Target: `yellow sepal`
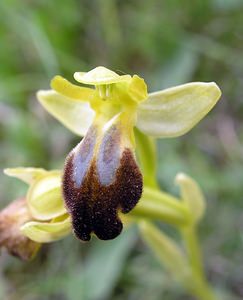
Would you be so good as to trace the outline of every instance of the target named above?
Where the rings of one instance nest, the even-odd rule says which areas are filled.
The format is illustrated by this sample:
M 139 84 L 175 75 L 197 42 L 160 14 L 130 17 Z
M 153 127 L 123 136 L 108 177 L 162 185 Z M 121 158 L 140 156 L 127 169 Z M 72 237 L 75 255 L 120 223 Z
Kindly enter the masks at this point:
M 4 174 L 8 175 L 8 176 L 17 178 L 23 181 L 28 184 L 30 184 L 35 181 L 38 177 L 42 176 L 48 173 L 49 172 L 44 169 L 40 168 L 33 168 L 31 167 L 27 168 L 21 167 L 17 167 L 19 168 L 10 168 L 4 169 Z
M 61 190 L 61 175 L 60 171 L 52 171 L 45 175 L 41 177 L 32 184 L 29 189 L 27 195 L 27 204 L 31 214 L 35 219 L 40 220 L 49 220 L 64 214 L 66 211 L 63 200 Z
M 42 222 L 32 221 L 25 224 L 21 227 L 21 232 L 30 239 L 36 242 L 43 243 L 47 243 L 51 242 L 56 241 L 63 238 L 68 235 L 71 231 L 71 228 L 70 217 L 66 214 L 61 218 L 54 219 L 52 222 Z

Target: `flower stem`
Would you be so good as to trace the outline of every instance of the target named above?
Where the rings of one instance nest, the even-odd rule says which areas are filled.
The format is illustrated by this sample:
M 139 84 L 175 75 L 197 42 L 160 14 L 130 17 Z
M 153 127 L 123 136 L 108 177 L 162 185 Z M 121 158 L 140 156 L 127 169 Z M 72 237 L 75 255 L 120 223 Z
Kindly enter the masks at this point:
M 136 141 L 137 145 L 137 152 L 141 169 L 144 177 L 144 183 L 145 185 L 142 198 L 136 208 L 130 213 L 137 217 L 143 217 L 149 219 L 156 219 L 171 224 L 176 225 L 181 232 L 186 246 L 189 261 L 188 264 L 190 271 L 189 280 L 187 272 L 181 279 L 181 282 L 189 292 L 200 300 L 216 300 L 216 296 L 214 294 L 205 277 L 201 254 L 196 231 L 196 226 L 193 222 L 193 217 L 184 202 L 178 201 L 178 199 L 164 192 L 160 191 L 156 176 L 157 170 L 156 149 L 154 140 L 148 137 L 137 130 L 135 130 Z M 168 261 L 164 262 L 164 246 L 175 245 L 156 229 L 151 225 L 143 227 L 144 232 L 147 233 L 147 242 L 154 250 L 160 258 L 161 262 L 168 265 Z M 179 275 L 172 272 L 176 278 Z M 172 263 L 169 269 L 171 269 Z
M 190 227 L 186 227 L 181 230 L 182 234 L 186 247 L 188 255 L 190 266 L 191 264 L 192 278 L 192 282 L 188 283 L 187 287 L 190 292 L 195 295 L 198 299 L 203 300 L 215 300 L 217 299 L 207 281 L 205 275 L 202 261 L 202 257 L 199 245 L 195 226 L 191 225 Z
M 188 217 L 187 219 L 186 214 L 178 210 L 153 200 L 154 199 L 146 199 L 142 198 L 139 202 L 135 208 L 129 213 L 129 216 L 135 217 L 135 218 L 151 220 L 156 220 L 170 224 L 176 226 L 183 226 L 188 225 Z
M 144 198 L 152 200 L 160 204 L 162 204 L 179 211 L 188 216 L 189 216 L 189 212 L 187 208 L 184 204 L 184 203 L 180 201 L 176 198 L 169 194 L 156 189 L 144 186 L 143 196 Z
M 139 130 L 135 128 L 134 130 L 135 134 L 137 147 L 136 146 L 137 155 L 138 153 L 139 164 L 141 168 L 145 185 L 149 186 L 152 188 L 159 189 L 156 176 L 157 172 L 157 157 L 155 140 L 152 138 L 140 132 Z

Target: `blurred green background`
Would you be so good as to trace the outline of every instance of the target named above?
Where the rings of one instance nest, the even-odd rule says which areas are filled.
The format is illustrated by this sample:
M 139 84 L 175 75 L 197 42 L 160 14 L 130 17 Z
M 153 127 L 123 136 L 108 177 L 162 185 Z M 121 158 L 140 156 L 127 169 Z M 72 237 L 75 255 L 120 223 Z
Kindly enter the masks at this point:
M 50 79 L 58 73 L 71 80 L 74 71 L 87 71 L 99 65 L 144 77 L 151 91 L 191 81 L 216 81 L 223 91 L 221 101 L 200 124 L 185 136 L 175 139 L 158 141 L 158 176 L 161 187 L 172 193 L 179 193 L 173 183 L 176 173 L 180 171 L 186 172 L 197 180 L 207 196 L 208 209 L 199 231 L 208 278 L 217 290 L 223 293 L 228 300 L 243 299 L 243 124 L 242 120 L 243 113 L 243 0 L 149 0 L 86 0 L 82 1 L 34 0 L 0 0 L 0 159 L 1 167 L 29 166 L 51 168 L 62 168 L 65 155 L 80 140 L 46 113 L 38 103 L 35 96 L 36 90 L 48 88 Z M 46 299 L 71 300 L 122 300 L 158 300 L 193 299 L 166 273 L 139 238 L 135 227 L 115 240 L 107 243 L 94 240 L 87 244 L 80 244 L 71 236 L 60 242 L 44 246 L 34 262 L 23 263 L 3 252 L 0 258 L 0 299 L 15 300 L 42 300 Z M 1 188 L 0 199 L 2 207 L 16 197 L 25 193 L 27 187 L 18 181 L 4 176 L 0 173 Z

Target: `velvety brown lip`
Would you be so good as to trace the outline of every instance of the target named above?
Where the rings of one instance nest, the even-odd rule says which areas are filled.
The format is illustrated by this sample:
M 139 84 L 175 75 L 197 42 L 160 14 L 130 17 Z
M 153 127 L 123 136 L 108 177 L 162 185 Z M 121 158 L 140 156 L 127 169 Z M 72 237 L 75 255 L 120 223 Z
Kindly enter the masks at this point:
M 121 221 L 118 216 L 118 209 L 125 213 L 129 212 L 136 205 L 142 194 L 142 176 L 131 150 L 127 148 L 123 150 L 118 166 L 111 184 L 107 185 L 101 184 L 97 171 L 96 160 L 94 159 L 83 179 L 81 186 L 78 188 L 73 180 L 73 172 L 75 168 L 73 158 L 73 154 L 69 155 L 66 162 L 63 179 L 63 193 L 66 205 L 72 218 L 72 223 L 75 235 L 83 241 L 88 241 L 91 237 L 90 235 L 93 231 L 99 239 L 106 240 L 113 239 L 119 235 L 123 226 Z

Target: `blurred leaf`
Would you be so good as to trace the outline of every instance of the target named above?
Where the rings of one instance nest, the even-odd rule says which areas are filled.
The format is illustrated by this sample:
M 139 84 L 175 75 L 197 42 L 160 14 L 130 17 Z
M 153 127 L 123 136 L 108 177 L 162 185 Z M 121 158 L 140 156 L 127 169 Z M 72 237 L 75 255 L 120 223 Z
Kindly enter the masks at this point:
M 67 291 L 68 299 L 77 300 L 83 299 L 88 300 L 104 300 L 108 299 L 123 269 L 128 256 L 136 240 L 136 233 L 133 228 L 129 228 L 122 233 L 119 237 L 111 241 L 102 241 L 96 240 L 93 244 L 88 256 L 84 269 L 77 270 L 73 278 L 67 282 Z
M 25 20 L 25 24 L 26 28 L 28 31 L 38 54 L 39 54 L 40 58 L 48 76 L 52 76 L 58 73 L 59 73 L 59 68 L 57 59 L 55 51 L 47 35 L 42 27 L 38 25 L 34 19 L 29 18 Z
M 45 148 L 46 146 L 42 130 L 40 124 L 36 122 L 34 118 L 30 114 L 24 113 L 20 111 L 15 111 L 13 115 L 11 115 L 4 125 L 4 136 L 8 143 L 9 151 L 8 156 L 12 164 L 4 167 L 14 167 L 18 166 L 19 162 L 23 163 L 24 159 L 28 160 L 28 165 L 31 166 L 32 165 L 37 166 L 46 160 L 45 153 Z M 15 160 L 11 159 L 15 156 Z M 43 167 L 47 166 L 42 164 Z
M 234 10 L 232 9 L 237 9 L 243 6 L 243 1 L 241 0 L 213 0 L 213 5 L 215 9 L 219 9 L 225 11 Z
M 27 8 L 24 12 L 14 9 L 5 3 L 1 1 L 0 7 L 3 12 L 5 16 L 4 21 L 7 25 L 13 32 L 19 36 L 29 45 L 30 40 L 35 49 L 39 56 L 44 68 L 45 68 L 46 72 L 50 77 L 58 73 L 58 64 L 55 52 L 47 35 L 44 30 L 37 21 L 34 17 L 33 11 Z
M 171 237 L 167 236 L 164 232 L 160 230 L 152 223 L 147 221 L 140 222 L 141 237 L 144 239 L 145 243 L 149 246 L 156 256 L 161 264 L 163 264 L 167 269 L 173 276 L 175 278 L 180 281 L 184 282 L 186 284 L 190 279 L 191 275 L 191 271 L 188 264 L 187 259 L 185 254 L 180 247 Z
M 6 299 L 6 286 L 5 279 L 4 281 L 1 277 L 0 284 L 0 298 L 2 299 Z
M 149 89 L 159 90 L 180 84 L 184 83 L 191 80 L 192 76 L 195 71 L 197 67 L 199 58 L 197 53 L 189 48 L 185 45 L 178 49 L 171 59 L 166 62 L 166 64 L 161 66 L 157 73 L 152 76 L 156 79 L 153 83 L 153 86 Z

